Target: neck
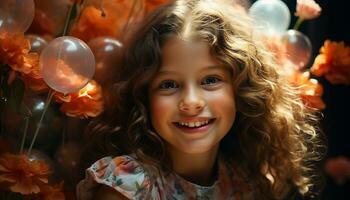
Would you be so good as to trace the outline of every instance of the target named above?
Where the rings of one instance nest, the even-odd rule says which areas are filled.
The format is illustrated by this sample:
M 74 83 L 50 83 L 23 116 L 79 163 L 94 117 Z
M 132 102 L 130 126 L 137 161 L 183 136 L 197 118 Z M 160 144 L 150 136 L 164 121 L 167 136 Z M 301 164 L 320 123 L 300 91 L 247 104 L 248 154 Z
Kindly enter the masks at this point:
M 217 145 L 213 150 L 206 152 L 196 154 L 192 154 L 181 152 L 176 149 L 169 149 L 170 156 L 172 161 L 172 167 L 175 172 L 182 177 L 194 183 L 205 186 L 212 185 L 215 180 L 215 172 L 214 170 L 217 157 L 218 147 Z

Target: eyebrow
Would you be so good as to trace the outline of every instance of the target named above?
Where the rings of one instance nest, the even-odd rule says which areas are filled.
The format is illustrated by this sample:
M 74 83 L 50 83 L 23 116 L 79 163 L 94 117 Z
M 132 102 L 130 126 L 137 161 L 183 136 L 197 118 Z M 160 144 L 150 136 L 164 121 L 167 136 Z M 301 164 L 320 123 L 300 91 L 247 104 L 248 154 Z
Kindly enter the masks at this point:
M 206 67 L 202 69 L 201 70 L 201 71 L 210 70 L 227 70 L 227 68 L 221 65 L 211 65 Z M 178 72 L 170 70 L 161 70 L 156 74 L 159 75 L 173 74 L 177 74 Z
M 162 70 L 158 72 L 157 71 L 157 75 L 161 75 L 174 74 L 178 73 L 179 72 L 168 70 Z

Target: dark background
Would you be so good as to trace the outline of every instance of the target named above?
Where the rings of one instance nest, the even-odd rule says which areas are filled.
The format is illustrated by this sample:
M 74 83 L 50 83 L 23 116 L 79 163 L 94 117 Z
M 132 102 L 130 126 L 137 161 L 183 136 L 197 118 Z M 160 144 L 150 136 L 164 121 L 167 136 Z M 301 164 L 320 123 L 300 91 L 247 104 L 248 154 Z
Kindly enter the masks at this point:
M 320 78 L 316 78 L 320 81 L 324 88 L 323 100 L 326 104 L 326 109 L 323 111 L 324 117 L 322 121 L 322 127 L 328 141 L 328 151 L 327 158 L 333 158 L 342 155 L 350 159 L 350 133 L 349 129 L 350 123 L 350 85 L 333 85 L 324 79 Z M 347 46 L 350 46 L 350 11 L 349 3 L 345 0 L 323 0 L 318 2 L 322 8 L 322 12 L 320 17 L 314 20 L 306 21 L 303 23 L 300 30 L 307 35 L 308 35 L 313 45 L 313 52 L 314 58 L 318 53 L 320 48 L 326 39 L 339 42 L 344 41 Z M 337 185 L 331 178 L 326 176 L 326 184 L 320 199 L 331 200 L 350 200 L 350 183 L 349 179 L 344 185 Z M 296 1 L 292 1 L 285 1 L 290 9 L 291 13 L 295 13 L 295 5 Z M 293 19 L 295 22 L 295 17 Z
M 322 128 L 327 139 L 328 147 L 328 151 L 326 159 L 336 157 L 342 155 L 350 159 L 350 133 L 349 129 L 350 123 L 350 85 L 333 85 L 324 79 L 319 77 L 317 78 L 324 87 L 323 99 L 326 104 L 326 109 L 322 112 L 324 116 L 321 123 Z M 322 10 L 321 16 L 314 20 L 304 21 L 299 30 L 309 37 L 313 46 L 313 58 L 318 55 L 320 47 L 321 47 L 326 39 L 339 42 L 344 41 L 347 46 L 350 46 L 350 11 L 349 2 L 346 0 L 315 0 L 321 6 Z M 350 200 L 350 179 L 343 185 L 337 185 L 330 177 L 325 176 L 326 182 L 325 187 L 319 199 L 326 200 Z M 292 18 L 290 27 L 292 27 L 297 19 L 294 15 L 296 4 L 296 0 L 282 0 L 288 5 Z

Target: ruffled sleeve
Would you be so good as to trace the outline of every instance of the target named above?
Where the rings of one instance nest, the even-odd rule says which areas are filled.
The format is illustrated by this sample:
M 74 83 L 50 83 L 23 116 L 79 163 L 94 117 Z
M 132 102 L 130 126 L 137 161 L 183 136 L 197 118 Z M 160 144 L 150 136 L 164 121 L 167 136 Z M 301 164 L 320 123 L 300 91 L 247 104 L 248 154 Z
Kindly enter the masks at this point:
M 93 199 L 96 193 L 99 188 L 99 184 L 105 185 L 110 187 L 121 193 L 121 194 L 130 199 L 140 199 L 145 197 L 152 193 L 152 188 L 150 179 L 147 173 L 139 163 L 135 159 L 130 156 L 120 156 L 115 158 L 107 157 L 103 158 L 94 163 L 91 167 L 86 170 L 86 178 L 80 182 L 77 186 L 77 196 L 78 200 L 89 200 Z

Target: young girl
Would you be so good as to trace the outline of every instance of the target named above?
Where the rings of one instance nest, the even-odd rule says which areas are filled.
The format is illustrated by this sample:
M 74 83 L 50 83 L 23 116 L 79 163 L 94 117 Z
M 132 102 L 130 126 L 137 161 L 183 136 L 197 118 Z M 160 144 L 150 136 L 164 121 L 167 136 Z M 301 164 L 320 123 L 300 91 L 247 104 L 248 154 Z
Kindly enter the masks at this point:
M 125 44 L 116 75 L 111 79 L 114 83 L 108 93 L 106 111 L 98 121 L 93 122 L 89 128 L 93 137 L 89 141 L 98 141 L 98 152 L 109 156 L 96 161 L 86 172 L 86 178 L 77 186 L 78 200 L 95 199 L 284 199 L 291 198 L 295 193 L 306 194 L 311 190 L 311 163 L 317 156 L 315 150 L 318 143 L 315 126 L 316 121 L 314 116 L 305 108 L 296 94 L 278 74 L 272 58 L 266 51 L 253 40 L 254 31 L 249 28 L 247 16 L 239 9 L 223 1 L 205 0 L 179 0 L 152 13 L 134 33 Z

